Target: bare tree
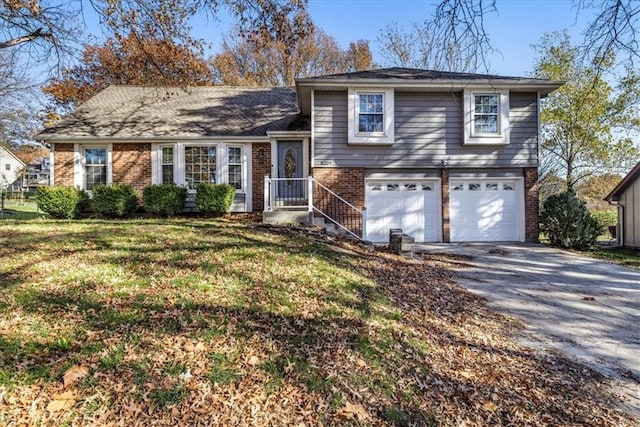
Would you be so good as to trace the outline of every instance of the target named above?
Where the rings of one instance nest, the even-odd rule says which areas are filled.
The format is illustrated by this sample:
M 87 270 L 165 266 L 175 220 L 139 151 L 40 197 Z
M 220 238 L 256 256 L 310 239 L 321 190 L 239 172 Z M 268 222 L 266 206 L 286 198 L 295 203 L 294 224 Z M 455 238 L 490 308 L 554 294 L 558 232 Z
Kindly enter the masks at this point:
M 640 44 L 638 38 L 640 19 L 640 2 L 636 0 L 572 0 L 577 15 L 584 14 L 595 14 L 584 34 L 581 52 L 585 63 L 597 63 L 597 59 L 613 54 L 620 58 L 624 58 L 632 62 L 640 57 Z M 455 46 L 465 57 L 474 58 L 476 67 L 488 69 L 489 64 L 485 61 L 489 54 L 495 51 L 485 28 L 485 17 L 499 11 L 495 0 L 440 0 L 433 17 L 425 23 L 425 28 L 429 28 L 437 45 L 445 47 L 447 42 Z
M 640 3 L 636 0 L 573 0 L 579 12 L 594 10 L 598 13 L 588 27 L 584 34 L 583 53 L 586 59 L 592 62 L 598 58 L 604 58 L 613 53 L 620 57 L 625 57 L 633 62 L 634 59 L 640 58 L 640 46 L 638 38 L 638 33 L 640 21 Z
M 431 25 L 426 23 L 421 25 L 413 22 L 410 30 L 405 31 L 396 23 L 388 25 L 381 30 L 376 42 L 381 46 L 381 55 L 387 64 L 399 67 L 429 69 L 448 71 L 469 72 L 476 71 L 479 62 L 485 60 L 484 58 L 479 61 L 478 57 L 479 51 L 472 49 L 463 49 L 452 41 L 440 40 L 430 31 Z

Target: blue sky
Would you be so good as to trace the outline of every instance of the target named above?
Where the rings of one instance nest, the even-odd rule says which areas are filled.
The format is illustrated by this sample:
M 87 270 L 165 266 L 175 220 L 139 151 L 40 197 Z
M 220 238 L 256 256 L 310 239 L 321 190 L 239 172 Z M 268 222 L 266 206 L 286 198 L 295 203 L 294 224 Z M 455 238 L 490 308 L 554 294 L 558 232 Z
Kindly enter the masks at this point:
M 497 0 L 498 13 L 493 13 L 487 17 L 486 28 L 494 45 L 501 53 L 490 56 L 491 72 L 506 75 L 527 75 L 533 68 L 534 53 L 530 46 L 539 41 L 544 32 L 567 29 L 576 43 L 580 41 L 582 32 L 593 17 L 593 11 L 582 11 L 577 20 L 575 11 L 570 0 Z M 369 40 L 375 60 L 381 61 L 376 40 L 381 29 L 389 23 L 397 23 L 402 27 L 409 28 L 413 22 L 421 23 L 433 13 L 436 1 L 432 0 L 309 0 L 309 10 L 315 24 L 337 39 L 343 48 L 348 46 L 349 42 L 361 39 Z M 194 33 L 213 45 L 210 52 L 214 52 L 219 48 L 222 33 L 226 32 L 233 26 L 233 19 L 221 14 L 217 22 L 208 22 L 194 21 Z

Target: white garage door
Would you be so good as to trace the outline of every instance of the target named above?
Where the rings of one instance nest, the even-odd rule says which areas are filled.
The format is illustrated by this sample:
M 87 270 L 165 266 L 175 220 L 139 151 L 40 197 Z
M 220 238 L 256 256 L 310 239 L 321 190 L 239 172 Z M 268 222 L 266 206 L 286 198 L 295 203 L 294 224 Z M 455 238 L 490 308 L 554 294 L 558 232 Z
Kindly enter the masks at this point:
M 367 217 L 365 239 L 374 242 L 388 242 L 390 228 L 400 228 L 405 233 L 415 238 L 415 242 L 433 242 L 440 241 L 440 232 L 441 228 L 440 215 L 441 210 L 439 181 L 434 180 L 428 181 L 367 181 L 366 188 L 366 195 Z
M 506 180 L 502 179 L 490 180 L 452 180 L 450 182 L 450 226 L 452 242 L 499 241 L 524 241 L 524 225 L 522 185 L 522 180 Z

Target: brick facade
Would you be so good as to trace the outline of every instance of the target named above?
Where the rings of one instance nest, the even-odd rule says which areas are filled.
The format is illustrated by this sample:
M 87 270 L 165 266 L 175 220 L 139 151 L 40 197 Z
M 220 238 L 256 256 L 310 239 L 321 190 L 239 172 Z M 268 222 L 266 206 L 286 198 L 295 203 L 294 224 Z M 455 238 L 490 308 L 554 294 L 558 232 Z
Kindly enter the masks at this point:
M 364 168 L 329 168 L 317 167 L 313 169 L 313 177 L 319 182 L 359 209 L 365 208 L 365 197 Z
M 251 150 L 252 178 L 252 186 L 253 212 L 262 212 L 264 209 L 264 176 L 271 176 L 271 147 L 270 143 L 254 143 Z
M 112 146 L 112 182 L 115 184 L 130 184 L 141 193 L 146 186 L 151 185 L 151 143 L 114 143 Z
M 364 179 L 365 173 L 365 168 L 324 168 L 320 167 L 313 169 L 313 176 L 315 180 L 329 189 L 346 201 L 358 209 L 362 210 L 365 205 L 365 184 Z M 314 186 L 314 205 L 337 221 L 341 223 L 355 233 L 361 236 L 362 230 L 362 217 L 357 214 L 354 210 L 349 208 L 332 196 L 319 186 Z
M 448 243 L 450 242 L 450 202 L 449 179 L 449 169 L 441 169 L 441 181 L 442 221 L 442 236 L 443 242 Z
M 74 144 L 70 143 L 56 143 L 52 146 L 54 161 L 54 175 L 53 179 L 54 185 L 63 186 L 74 186 Z
M 539 238 L 539 202 L 538 179 L 538 168 L 526 168 L 523 170 L 524 180 L 525 204 L 525 240 L 529 242 L 537 242 Z

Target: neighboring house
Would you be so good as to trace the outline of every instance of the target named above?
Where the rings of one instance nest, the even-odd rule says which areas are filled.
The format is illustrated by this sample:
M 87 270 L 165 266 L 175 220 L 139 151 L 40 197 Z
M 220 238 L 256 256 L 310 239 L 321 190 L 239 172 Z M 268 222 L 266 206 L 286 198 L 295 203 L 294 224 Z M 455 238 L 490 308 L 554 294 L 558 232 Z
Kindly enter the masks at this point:
M 298 79 L 294 88 L 199 87 L 186 89 L 112 86 L 92 98 L 59 123 L 38 136 L 52 146 L 52 185 L 74 185 L 89 190 L 97 183 L 129 183 L 140 189 L 152 183 L 172 182 L 193 189 L 198 182 L 226 182 L 238 190 L 233 210 L 275 213 L 302 211 L 339 223 L 357 235 L 376 242 L 387 241 L 390 228 L 400 228 L 419 242 L 506 241 L 535 241 L 538 237 L 538 164 L 539 100 L 563 84 L 550 80 L 395 68 Z
M 23 181 L 23 187 L 26 192 L 34 192 L 39 187 L 49 185 L 50 175 L 50 157 L 34 157 L 26 166 Z
M 623 246 L 635 248 L 640 248 L 640 161 L 604 199 L 618 207 L 617 239 L 619 244 Z
M 39 187 L 49 185 L 49 179 L 50 159 L 51 155 L 50 150 L 43 146 L 31 144 L 25 144 L 18 147 L 15 152 L 16 156 L 20 158 L 25 165 L 22 176 L 22 191 L 33 192 Z
M 0 146 L 0 188 L 9 191 L 21 191 L 22 183 L 22 175 L 26 164 L 10 149 L 4 146 Z

